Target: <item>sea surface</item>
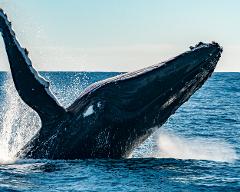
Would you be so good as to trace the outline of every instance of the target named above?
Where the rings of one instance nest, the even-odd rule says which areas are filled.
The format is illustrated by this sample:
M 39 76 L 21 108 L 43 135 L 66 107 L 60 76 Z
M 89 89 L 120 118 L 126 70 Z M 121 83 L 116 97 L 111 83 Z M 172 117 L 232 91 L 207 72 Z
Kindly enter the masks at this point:
M 162 191 L 166 192 L 177 191 L 240 191 L 240 162 L 239 158 L 240 152 L 240 73 L 215 73 L 200 90 L 193 95 L 190 100 L 186 103 L 154 134 L 144 143 L 136 149 L 128 159 L 116 160 L 105 159 L 101 160 L 86 160 L 62 161 L 13 159 L 16 153 L 37 131 L 41 124 L 38 116 L 22 102 L 16 92 L 10 75 L 1 71 L 0 76 L 0 191 L 45 191 L 49 192 L 54 191 L 145 191 Z M 41 72 L 43 76 L 51 82 L 51 89 L 63 106 L 69 106 L 86 86 L 96 81 L 117 75 L 119 73 L 61 72 Z

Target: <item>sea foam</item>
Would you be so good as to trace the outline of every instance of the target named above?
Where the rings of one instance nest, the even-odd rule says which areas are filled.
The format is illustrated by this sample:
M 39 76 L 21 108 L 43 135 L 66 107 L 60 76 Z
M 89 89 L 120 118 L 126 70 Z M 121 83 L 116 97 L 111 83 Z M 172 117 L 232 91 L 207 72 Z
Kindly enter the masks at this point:
M 164 131 L 160 131 L 156 138 L 157 150 L 153 154 L 154 157 L 159 158 L 166 158 L 185 159 L 206 160 L 222 162 L 233 162 L 238 159 L 237 153 L 232 145 L 228 143 L 223 140 L 218 139 L 198 137 L 193 137 L 189 138 L 182 136 L 177 135 L 177 134 Z
M 17 160 L 15 156 L 20 149 L 34 136 L 40 127 L 41 123 L 39 118 L 37 114 L 31 109 L 22 102 L 16 91 L 10 74 L 8 74 L 4 80 L 3 93 L 4 91 L 3 103 L 1 111 L 1 116 L 2 120 L 0 123 L 0 164 L 6 164 L 13 163 Z

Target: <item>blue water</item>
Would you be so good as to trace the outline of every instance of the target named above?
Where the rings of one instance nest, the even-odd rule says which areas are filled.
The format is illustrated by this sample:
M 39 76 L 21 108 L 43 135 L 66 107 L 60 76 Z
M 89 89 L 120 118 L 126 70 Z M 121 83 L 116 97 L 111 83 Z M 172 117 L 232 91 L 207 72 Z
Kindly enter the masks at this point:
M 105 191 L 221 191 L 240 191 L 240 162 L 239 158 L 240 150 L 240 73 L 215 73 L 211 79 L 186 103 L 173 115 L 163 127 L 141 146 L 134 151 L 131 158 L 120 160 L 86 160 L 64 161 L 36 160 L 28 160 L 6 161 L 0 165 L 0 191 Z M 2 142 L 2 147 L 5 141 L 3 136 L 10 136 L 5 145 L 13 151 L 17 148 L 39 128 L 39 118 L 21 102 L 16 93 L 10 77 L 5 73 L 0 73 L 0 95 L 1 99 L 0 120 L 0 131 Z M 42 75 L 51 81 L 53 91 L 64 106 L 69 106 L 85 87 L 93 82 L 113 76 L 118 73 L 42 73 Z M 0 151 L 0 160 L 5 158 L 6 153 Z

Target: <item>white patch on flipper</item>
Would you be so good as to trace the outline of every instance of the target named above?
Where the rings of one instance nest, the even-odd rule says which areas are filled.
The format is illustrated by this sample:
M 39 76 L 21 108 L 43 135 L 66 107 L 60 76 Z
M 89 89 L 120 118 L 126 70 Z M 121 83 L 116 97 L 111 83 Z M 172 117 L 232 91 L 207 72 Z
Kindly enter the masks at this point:
M 92 104 L 91 107 L 90 105 L 84 113 L 83 116 L 86 117 L 93 114 L 94 113 L 93 106 Z
M 102 102 L 98 102 L 97 105 L 98 108 L 100 108 L 102 104 L 100 103 Z

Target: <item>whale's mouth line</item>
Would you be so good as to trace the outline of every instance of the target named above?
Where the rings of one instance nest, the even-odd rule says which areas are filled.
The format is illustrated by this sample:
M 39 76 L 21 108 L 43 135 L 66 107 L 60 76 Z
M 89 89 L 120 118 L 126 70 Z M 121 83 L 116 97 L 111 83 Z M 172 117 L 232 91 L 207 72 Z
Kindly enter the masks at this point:
M 187 79 L 192 76 L 192 74 L 200 69 L 202 70 L 194 76 L 196 77 L 190 81 L 186 81 L 182 87 L 181 83 L 182 82 L 180 82 L 176 84 L 171 88 L 175 89 L 176 87 L 180 87 L 182 88 L 178 90 L 180 91 L 184 88 L 185 90 L 192 86 L 196 83 L 197 84 L 195 85 L 200 84 L 206 79 L 204 77 L 201 81 L 197 81 L 197 78 L 204 76 L 208 77 L 208 75 L 212 73 L 213 68 L 214 69 L 214 66 L 211 66 L 212 69 L 210 70 L 205 69 L 210 66 L 203 66 L 201 67 L 196 67 L 192 69 L 192 70 L 188 72 L 187 77 L 186 75 L 182 81 L 184 81 L 184 79 Z M 153 100 L 145 106 L 141 108 L 141 110 L 145 110 L 152 105 L 154 105 L 154 103 L 157 103 L 160 99 L 166 95 L 168 95 L 169 92 L 171 92 L 171 90 L 168 90 L 168 92 L 166 92 L 160 95 Z M 198 64 L 200 66 L 205 63 L 205 64 L 208 62 L 213 60 L 216 56 L 217 55 L 219 55 L 220 51 L 217 51 L 214 53 L 208 58 Z

